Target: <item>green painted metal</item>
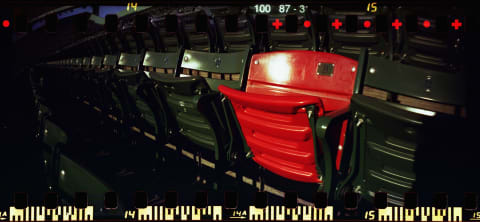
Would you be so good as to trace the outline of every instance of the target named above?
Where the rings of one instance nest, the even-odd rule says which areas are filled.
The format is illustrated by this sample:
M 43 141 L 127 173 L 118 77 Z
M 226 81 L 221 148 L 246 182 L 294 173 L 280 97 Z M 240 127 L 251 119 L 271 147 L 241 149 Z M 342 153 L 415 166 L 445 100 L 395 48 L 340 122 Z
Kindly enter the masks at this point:
M 354 95 L 352 98 L 351 108 L 357 115 L 357 123 L 354 130 L 360 131 L 357 138 L 358 150 L 359 154 L 358 165 L 358 175 L 353 183 L 353 187 L 360 190 L 368 199 L 372 200 L 373 196 L 367 195 L 379 191 L 389 192 L 390 202 L 394 204 L 400 205 L 404 193 L 412 189 L 416 178 L 414 169 L 415 153 L 419 145 L 424 142 L 422 139 L 422 128 L 427 117 L 422 115 L 413 113 L 403 109 L 399 109 L 398 104 L 393 103 L 372 98 L 361 95 Z
M 358 62 L 357 73 L 354 86 L 354 94 L 361 94 L 363 89 L 364 79 L 368 62 L 368 51 L 366 48 L 362 48 L 359 55 Z
M 129 10 L 126 9 L 121 11 L 117 13 L 117 15 L 119 18 L 129 15 L 137 13 L 139 13 L 152 7 L 153 6 L 137 6 L 136 9 L 133 9 L 131 6 Z
M 83 61 L 83 58 L 76 58 L 74 61 L 74 66 L 81 66 Z
M 162 81 L 173 78 L 173 74 L 164 74 L 152 72 L 148 72 L 148 76 L 152 79 L 153 88 L 147 88 L 147 93 L 149 89 L 154 97 L 149 97 L 156 105 L 156 116 L 158 119 L 157 123 L 160 139 L 164 140 L 159 142 L 161 143 L 173 142 L 170 140 L 175 137 L 174 132 L 178 132 L 178 127 L 177 123 L 176 118 L 169 108 L 167 100 L 169 93 L 169 86 L 161 84 Z
M 432 133 L 440 126 L 444 127 L 459 119 L 453 116 L 446 118 L 447 114 L 431 112 L 388 101 L 362 95 L 362 87 L 367 86 L 385 90 L 389 92 L 431 101 L 456 105 L 465 105 L 465 93 L 464 80 L 462 74 L 455 75 L 419 68 L 378 57 L 369 54 L 368 58 L 360 58 L 361 63 L 365 64 L 364 68 L 359 69 L 359 75 L 363 75 L 363 81 L 355 83 L 358 87 L 351 99 L 350 107 L 352 115 L 351 130 L 348 134 L 353 135 L 351 153 L 352 153 L 346 177 L 337 185 L 335 198 L 341 198 L 344 191 L 353 190 L 360 193 L 366 199 L 373 202 L 374 192 L 387 192 L 389 196 L 388 200 L 391 205 L 403 205 L 403 194 L 415 188 L 417 180 L 417 165 L 425 160 L 420 160 L 418 153 L 431 149 L 436 150 L 435 141 L 425 135 L 433 135 L 442 132 Z
M 159 96 L 154 94 L 157 90 L 152 90 L 153 86 L 149 85 L 151 86 L 141 87 L 129 87 L 130 94 L 135 93 L 136 97 L 135 98 L 135 104 L 139 111 L 139 112 L 143 114 L 142 116 L 145 121 L 151 126 L 154 134 L 159 134 L 159 130 L 157 120 L 156 114 L 155 114 L 154 110 L 156 110 L 154 106 L 153 108 L 151 104 L 149 101 L 150 99 L 154 99 Z M 150 131 L 152 130 L 146 129 L 143 130 Z M 151 90 L 150 93 L 146 91 Z M 140 96 L 140 94 L 144 95 L 146 96 Z M 139 92 L 140 90 L 144 92 Z
M 339 135 L 343 121 L 350 117 L 350 107 L 327 113 L 322 116 L 316 118 L 314 114 L 309 118 L 311 127 L 314 134 L 317 138 L 314 142 L 315 147 L 321 147 L 322 154 L 320 159 L 317 153 L 318 150 L 315 150 L 315 157 L 323 161 L 317 161 L 317 166 L 318 174 L 323 176 L 323 184 L 319 187 L 319 191 L 326 192 L 331 200 L 334 196 L 334 188 L 337 184 L 338 180 L 335 170 L 335 163 L 337 151 L 338 141 L 339 140 L 332 135 Z M 314 109 L 311 107 L 312 113 L 316 113 Z M 317 146 L 317 140 L 320 142 L 320 146 Z M 317 121 L 313 121 L 315 117 Z
M 113 55 L 106 55 L 104 56 L 103 65 L 106 66 L 111 66 L 115 67 L 117 65 L 118 57 L 119 56 Z
M 143 57 L 142 54 L 137 54 L 121 53 L 118 63 L 118 65 L 126 66 L 137 67 L 141 64 L 142 58 Z
M 82 66 L 89 66 L 91 63 L 91 59 L 93 58 L 89 57 L 84 57 L 82 60 Z
M 167 99 L 168 106 L 171 112 L 176 118 L 180 133 L 186 137 L 192 142 L 204 148 L 215 151 L 215 159 L 219 160 L 219 143 L 222 142 L 217 140 L 216 132 L 225 133 L 225 128 L 217 129 L 221 131 L 216 131 L 213 124 L 218 124 L 220 119 L 223 119 L 219 114 L 218 109 L 212 100 L 219 95 L 216 93 L 199 94 L 195 95 L 192 91 L 193 86 L 199 86 L 194 90 L 198 92 L 206 91 L 208 89 L 199 87 L 201 86 L 206 87 L 206 84 L 201 84 L 202 80 L 198 78 L 192 81 L 178 81 L 172 80 L 169 82 L 160 80 L 161 83 L 172 88 L 166 88 L 168 94 Z M 206 118 L 213 115 L 212 122 Z M 190 83 L 194 83 L 196 82 L 201 82 L 196 84 L 187 84 Z M 187 89 L 190 89 L 190 93 L 188 93 Z
M 368 60 L 368 65 L 364 84 L 369 86 L 404 95 L 431 101 L 455 105 L 461 105 L 465 104 L 466 94 L 465 88 L 466 84 L 465 80 L 461 74 L 454 74 L 425 69 L 390 61 L 376 56 L 370 56 Z
M 230 101 L 224 97 L 221 102 L 224 113 L 227 120 L 226 125 L 228 128 L 228 132 L 231 139 L 229 146 L 231 148 L 227 150 L 227 160 L 232 161 L 237 161 L 238 159 L 251 158 L 253 157 L 253 154 L 248 146 L 235 113 L 234 109 Z M 238 156 L 239 155 L 246 155 L 244 156 Z
M 67 142 L 67 136 L 66 134 L 59 126 L 52 122 L 46 119 L 45 124 L 45 129 L 43 138 L 43 142 L 49 146 L 54 147 L 58 144 L 66 144 Z
M 102 62 L 103 58 L 99 56 L 93 56 L 91 60 L 91 61 L 90 65 L 95 66 L 101 66 L 102 64 Z
M 200 77 L 187 77 L 183 78 L 169 77 L 163 77 L 165 78 L 158 79 L 156 79 L 162 83 L 164 88 L 175 91 L 175 93 L 184 96 L 189 96 L 200 95 L 206 93 L 210 92 L 209 91 L 207 83 L 205 79 Z
M 161 102 L 157 91 L 151 79 L 141 71 L 132 71 L 121 68 L 114 71 L 115 80 L 114 89 L 116 102 L 122 104 L 123 118 L 128 121 L 127 125 L 136 127 L 141 130 L 152 134 L 156 136 L 158 142 L 165 143 L 168 130 L 165 129 L 165 124 L 161 122 L 162 117 L 161 110 L 159 108 Z M 122 66 L 139 67 L 142 62 L 143 56 L 140 54 L 133 54 L 121 53 L 118 65 Z M 147 53 L 149 60 L 151 60 L 151 53 Z
M 145 67 L 166 68 L 170 68 L 174 69 L 178 66 L 177 65 L 180 53 L 176 52 L 168 53 L 149 51 L 147 51 L 144 58 L 143 62 L 143 66 Z
M 229 160 L 238 159 L 238 155 L 232 155 L 233 147 L 239 145 L 238 143 L 233 143 L 231 131 L 229 130 L 230 120 L 226 119 L 227 114 L 224 109 L 225 105 L 220 102 L 221 96 L 217 89 L 218 85 L 226 82 L 233 88 L 241 88 L 241 81 L 232 81 L 199 77 L 179 77 L 180 72 L 177 69 L 176 77 L 166 74 L 157 74 L 150 72 L 151 78 L 157 82 L 159 91 L 161 96 L 165 102 L 166 115 L 175 118 L 169 124 L 174 136 L 172 139 L 178 142 L 180 147 L 192 145 L 204 154 L 208 151 L 207 156 L 213 153 L 215 168 L 215 177 L 220 180 L 224 170 L 229 167 L 226 161 Z M 184 55 L 180 59 L 181 64 L 179 68 L 185 68 L 212 73 L 239 73 L 242 77 L 246 67 L 249 52 L 229 53 L 209 53 L 186 50 Z
M 105 19 L 96 15 L 92 14 L 91 14 L 89 18 L 89 20 L 97 24 L 98 25 L 102 25 L 102 27 L 105 23 Z
M 229 124 L 225 118 L 227 114 L 224 109 L 225 105 L 222 105 L 220 99 L 221 97 L 216 88 L 221 84 L 227 85 L 233 88 L 240 89 L 243 82 L 243 75 L 245 72 L 249 51 L 236 52 L 232 53 L 210 53 L 187 50 L 185 50 L 182 60 L 181 68 L 185 68 L 213 73 L 236 73 L 240 74 L 240 80 L 238 81 L 216 79 L 200 77 L 170 77 L 164 76 L 154 79 L 159 83 L 159 87 L 166 99 L 168 107 L 171 113 L 175 118 L 178 125 L 178 133 L 182 135 L 195 145 L 207 150 L 213 151 L 217 163 L 228 159 L 227 154 L 230 154 L 233 146 L 231 135 L 228 130 Z
M 121 68 L 114 70 L 115 81 L 114 79 L 114 91 L 116 102 L 121 104 L 123 113 L 124 115 L 121 116 L 122 119 L 126 120 L 134 117 L 132 116 L 136 114 L 137 110 L 135 105 L 137 96 L 136 97 L 137 80 L 140 73 L 137 71 L 131 71 Z M 121 53 L 119 60 L 118 65 L 123 66 L 138 67 L 141 62 L 141 54 L 135 54 Z
M 72 198 L 75 196 L 75 192 L 87 192 L 90 205 L 97 206 L 104 206 L 104 197 L 105 193 L 112 190 L 103 182 L 92 173 L 71 159 L 66 156 L 62 154 L 59 157 L 58 172 L 57 170 L 58 180 L 58 186 L 60 190 Z
M 111 97 L 113 101 L 112 107 L 114 112 L 114 115 L 117 115 L 117 119 L 118 118 L 124 119 L 125 114 L 124 105 L 121 104 L 123 104 L 122 101 L 119 96 L 119 92 L 118 94 L 115 90 L 112 90 L 111 93 Z
M 240 89 L 244 82 L 244 75 L 248 62 L 247 60 L 250 53 L 251 52 L 247 50 L 239 52 L 225 53 L 209 53 L 189 50 L 185 50 L 182 61 L 181 67 L 190 69 L 197 70 L 205 71 L 215 73 L 240 73 L 240 81 L 226 80 L 222 80 L 216 79 L 206 78 L 211 90 L 217 91 L 218 85 L 225 85 L 231 88 Z

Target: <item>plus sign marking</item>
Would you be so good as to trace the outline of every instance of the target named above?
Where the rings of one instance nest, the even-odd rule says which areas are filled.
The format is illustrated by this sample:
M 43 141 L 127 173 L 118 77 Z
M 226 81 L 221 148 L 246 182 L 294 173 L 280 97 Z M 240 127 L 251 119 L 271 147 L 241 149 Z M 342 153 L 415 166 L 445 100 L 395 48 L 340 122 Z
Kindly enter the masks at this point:
M 392 28 L 393 26 L 397 31 L 402 25 L 402 23 L 398 21 L 400 20 L 396 19 L 395 20 L 392 24 Z
M 332 24 L 333 27 L 338 30 L 341 25 L 342 27 L 342 22 L 338 22 L 340 21 L 337 19 L 335 19 L 335 20 Z
M 280 29 L 278 28 L 284 24 L 278 20 L 280 19 L 276 19 L 275 22 L 272 23 L 272 24 L 275 28 L 276 30 Z
M 462 25 L 461 21 L 460 23 L 458 19 L 455 19 L 453 23 L 450 25 L 456 29 L 454 30 L 456 30 L 460 29 L 458 28 L 462 26 Z

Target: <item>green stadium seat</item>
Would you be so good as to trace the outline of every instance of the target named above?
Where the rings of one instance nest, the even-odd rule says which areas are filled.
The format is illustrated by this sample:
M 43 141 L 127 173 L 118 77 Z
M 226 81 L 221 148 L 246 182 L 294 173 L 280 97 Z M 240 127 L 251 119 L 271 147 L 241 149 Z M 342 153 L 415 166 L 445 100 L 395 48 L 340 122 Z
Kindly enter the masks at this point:
M 156 78 L 155 80 L 159 82 L 159 87 L 166 98 L 170 113 L 174 116 L 178 126 L 178 131 L 173 133 L 183 138 L 177 146 L 183 149 L 189 147 L 196 147 L 194 151 L 205 157 L 208 160 L 214 162 L 217 176 L 221 175 L 227 167 L 226 163 L 233 151 L 232 142 L 233 139 L 238 139 L 229 134 L 229 124 L 225 117 L 225 113 L 218 88 L 219 85 L 226 85 L 235 89 L 241 89 L 244 82 L 245 72 L 248 62 L 249 51 L 226 53 L 211 53 L 188 50 L 185 50 L 181 62 L 181 66 L 178 73 L 175 77 L 170 77 Z
M 174 77 L 177 69 L 177 63 L 179 65 L 180 53 L 170 53 L 147 51 L 144 58 L 143 65 L 145 75 L 151 80 L 143 82 L 142 90 L 138 91 L 140 97 L 144 100 L 153 105 L 152 109 L 155 110 L 154 115 L 147 118 L 152 125 L 155 121 L 157 126 L 155 134 L 157 140 L 160 144 L 164 144 L 170 141 L 176 128 L 176 124 L 175 117 L 171 115 L 166 102 L 166 94 L 162 87 L 159 87 L 157 80 L 164 78 L 170 78 Z
M 153 31 L 158 37 L 158 43 L 159 51 L 163 52 L 167 52 L 171 53 L 176 52 L 182 48 L 184 43 L 180 36 L 180 29 L 174 30 L 167 30 L 167 16 L 171 16 L 177 20 L 168 22 L 174 22 L 178 25 L 178 19 L 179 18 L 175 17 L 176 13 L 176 9 L 164 9 L 166 10 L 158 15 L 152 16 L 151 21 L 152 21 Z
M 216 39 L 214 27 L 210 24 L 212 23 L 211 19 L 206 13 L 204 8 L 200 7 L 195 7 L 187 6 L 179 13 L 176 14 L 180 20 L 179 31 L 180 29 L 180 38 L 182 39 L 184 48 L 198 51 L 211 52 L 215 52 Z M 204 25 L 206 30 L 200 30 L 198 27 Z M 206 17 L 205 21 L 198 20 L 201 18 L 205 18 Z M 206 22 L 208 24 L 198 24 L 202 22 Z
M 231 52 L 248 50 L 252 49 L 253 51 L 255 48 L 255 34 L 253 30 L 251 15 L 247 13 L 248 8 L 244 7 L 224 7 L 214 8 L 210 9 L 214 17 L 217 33 L 217 50 L 221 52 Z M 236 23 L 237 25 L 236 30 L 231 30 L 231 27 L 227 27 L 227 25 L 234 25 L 232 24 L 226 24 L 229 22 Z
M 269 27 L 268 46 L 268 51 L 300 50 L 307 50 L 318 51 L 318 43 L 315 39 L 315 35 L 314 30 L 315 24 L 312 24 L 310 28 L 305 28 L 304 23 L 305 19 L 313 22 L 311 10 L 306 7 L 305 12 L 295 11 L 297 12 L 290 11 L 288 15 L 293 15 L 297 16 L 296 32 L 287 32 L 286 17 L 287 16 L 285 13 L 278 13 L 278 9 L 273 8 L 272 14 L 267 15 L 269 16 L 267 27 Z M 278 30 L 274 27 L 272 25 L 277 19 L 283 23 Z
M 336 8 L 329 8 L 325 9 L 325 12 L 328 16 L 327 22 L 329 43 L 328 44 L 329 52 L 346 56 L 354 59 L 358 59 L 361 48 L 368 48 L 370 54 L 388 57 L 393 57 L 393 42 L 392 38 L 393 34 L 392 26 L 388 22 L 392 20 L 391 15 L 391 10 L 388 6 L 383 7 L 379 7 L 375 15 L 368 13 L 362 8 L 357 7 L 351 8 L 348 6 L 343 6 Z M 348 30 L 349 25 L 347 19 L 349 15 L 353 18 L 356 23 L 352 25 L 352 30 Z M 380 22 L 387 22 L 386 30 L 380 30 Z M 336 21 L 343 24 L 337 28 L 331 25 Z M 385 21 L 377 21 L 377 15 L 384 16 Z M 365 27 L 364 23 L 368 21 L 370 25 Z
M 400 8 L 395 11 L 401 21 L 408 22 L 409 16 L 417 21 L 410 21 L 417 23 L 415 32 L 405 28 L 401 29 L 397 37 L 401 45 L 398 50 L 403 63 L 444 72 L 449 72 L 453 73 L 461 71 L 464 64 L 464 58 L 462 58 L 464 50 L 464 35 L 463 31 L 451 31 L 451 23 L 456 19 L 462 19 L 465 13 L 458 9 L 454 9 L 447 7 L 435 10 L 429 10 L 424 7 L 416 8 Z M 444 24 L 437 24 L 437 18 L 444 16 Z M 426 28 L 423 23 L 428 20 L 430 25 Z M 446 26 L 446 30 L 440 30 L 438 26 Z
M 364 80 L 358 83 L 358 89 L 352 97 L 351 101 L 352 123 L 352 150 L 345 149 L 345 152 L 351 152 L 351 159 L 343 165 L 344 169 L 348 173 L 337 188 L 336 197 L 340 198 L 344 192 L 353 190 L 361 194 L 363 198 L 373 202 L 375 192 L 387 192 L 389 205 L 403 206 L 404 193 L 417 190 L 419 186 L 429 187 L 425 189 L 419 189 L 424 195 L 442 186 L 437 192 L 449 192 L 447 184 L 456 184 L 455 180 L 449 179 L 464 170 L 454 167 L 460 165 L 453 163 L 461 158 L 449 158 L 459 156 L 463 149 L 462 141 L 456 136 L 465 130 L 462 126 L 465 119 L 466 90 L 464 77 L 461 73 L 453 74 L 425 69 L 403 64 L 372 55 L 367 56 L 367 51 L 363 50 L 361 58 L 359 68 Z M 395 93 L 397 97 L 389 97 L 389 93 Z
M 142 54 L 133 54 L 121 53 L 118 64 L 119 66 L 114 73 L 116 80 L 112 82 L 114 84 L 115 94 L 119 97 L 122 107 L 125 112 L 122 118 L 126 121 L 126 125 L 134 131 L 142 136 L 147 136 L 156 141 L 157 139 L 165 141 L 163 134 L 160 138 L 158 128 L 160 119 L 157 112 L 159 99 L 151 81 L 139 68 L 141 67 L 143 56 Z

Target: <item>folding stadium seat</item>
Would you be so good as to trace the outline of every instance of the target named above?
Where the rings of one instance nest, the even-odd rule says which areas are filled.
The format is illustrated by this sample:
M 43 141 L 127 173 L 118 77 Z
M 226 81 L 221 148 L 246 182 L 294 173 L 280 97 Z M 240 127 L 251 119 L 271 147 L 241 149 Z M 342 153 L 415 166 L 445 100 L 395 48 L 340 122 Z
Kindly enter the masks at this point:
M 150 18 L 150 13 L 155 13 L 154 10 L 141 11 L 143 12 L 133 14 L 130 16 L 121 18 L 121 24 L 120 33 L 126 41 L 128 48 L 122 52 L 133 53 L 144 53 L 146 50 L 159 51 L 161 50 L 160 45 L 158 38 L 157 32 L 152 26 Z M 136 19 L 141 16 L 145 16 L 147 19 L 147 26 L 145 31 L 137 30 L 136 25 Z
M 153 112 L 153 116 L 146 116 L 146 120 L 152 125 L 156 127 L 154 134 L 156 140 L 160 144 L 165 144 L 168 142 L 172 142 L 173 132 L 177 129 L 176 124 L 175 117 L 170 114 L 166 100 L 165 92 L 161 93 L 163 89 L 158 87 L 157 80 L 164 78 L 170 78 L 175 76 L 175 72 L 180 58 L 179 53 L 170 53 L 147 51 L 143 61 L 144 73 L 151 81 L 145 81 L 140 85 L 141 89 L 137 90 L 139 96 L 149 104 L 151 104 Z
M 104 91 L 106 82 L 106 77 L 99 74 L 102 70 L 102 64 L 105 57 L 97 56 L 93 56 L 90 61 L 90 65 L 88 69 L 85 70 L 85 75 L 87 83 L 87 91 L 88 91 L 86 100 L 94 105 L 99 107 L 103 110 L 106 106 L 106 96 Z
M 70 86 L 63 86 L 68 89 L 66 90 L 70 93 L 67 94 L 72 98 L 79 100 L 83 97 L 83 90 L 81 87 L 81 80 L 83 72 L 82 66 L 83 62 L 83 58 L 78 57 L 80 58 L 75 58 L 71 67 L 70 67 L 66 70 L 65 71 L 64 75 L 66 75 L 69 80 L 70 84 L 65 84 Z
M 64 104 L 69 102 L 76 97 L 76 85 L 71 84 L 77 84 L 76 79 L 77 75 L 77 71 L 80 70 L 82 59 L 80 58 L 71 58 L 67 60 L 67 65 L 58 68 L 50 67 L 53 68 L 44 71 L 45 80 L 46 88 L 48 91 L 48 96 L 49 104 L 54 105 Z
M 316 40 L 314 29 L 315 25 L 313 25 L 309 28 L 305 28 L 304 21 L 307 20 L 314 22 L 310 9 L 306 8 L 305 12 L 301 13 L 300 11 L 286 13 L 272 13 L 279 10 L 274 8 L 269 16 L 267 27 L 269 27 L 268 46 L 268 51 L 298 50 L 307 50 L 318 51 L 318 46 Z M 287 17 L 292 18 L 292 22 L 296 19 L 296 30 L 291 30 L 295 32 L 287 32 Z M 284 23 L 277 29 L 271 25 L 278 19 L 278 21 Z
M 463 124 L 465 113 L 462 109 L 466 103 L 466 92 L 464 76 L 430 70 L 412 66 L 370 55 L 367 60 L 359 60 L 359 70 L 364 79 L 351 99 L 352 121 L 352 161 L 344 166 L 349 168 L 345 180 L 339 184 L 336 195 L 339 199 L 343 192 L 353 190 L 359 193 L 369 201 L 373 201 L 375 192 L 387 192 L 389 205 L 403 206 L 404 193 L 416 190 L 425 194 L 431 192 L 447 192 L 451 195 L 448 187 L 459 182 L 453 178 L 468 169 L 462 168 L 458 161 L 464 160 L 465 148 L 469 146 L 461 142 L 466 140 L 458 136 L 465 132 Z M 390 91 L 399 95 L 397 101 L 387 101 L 387 95 Z M 457 188 L 456 192 L 464 188 Z M 364 51 L 365 58 L 368 53 Z
M 106 33 L 105 38 L 106 38 L 106 42 L 105 43 L 110 50 L 111 50 L 111 54 L 118 54 L 122 52 L 127 52 L 129 48 L 128 45 L 128 44 L 120 33 L 121 32 L 116 32 L 114 33 Z
M 329 52 L 346 56 L 354 59 L 358 59 L 361 48 L 369 48 L 369 53 L 384 56 L 393 57 L 393 52 L 392 27 L 389 21 L 391 21 L 391 10 L 387 7 L 378 7 L 376 14 L 374 15 L 367 12 L 362 8 L 348 8 L 344 6 L 333 8 L 326 8 L 324 12 L 328 15 L 327 24 L 329 36 L 328 37 L 329 41 L 328 44 Z M 382 19 L 377 22 L 377 18 Z
M 107 116 L 115 121 L 119 121 L 124 122 L 121 118 L 124 114 L 124 110 L 120 99 L 115 92 L 113 85 L 112 87 L 113 75 L 113 70 L 116 69 L 119 58 L 119 56 L 115 55 L 104 55 L 102 65 L 100 69 L 96 69 L 94 76 L 94 81 L 97 85 L 98 92 L 102 95 L 102 110 L 106 111 Z
M 56 179 L 53 167 L 55 152 L 58 152 L 61 145 L 65 145 L 67 142 L 67 136 L 65 132 L 56 124 L 50 120 L 51 113 L 47 106 L 46 106 L 40 102 L 36 104 L 37 119 L 36 138 L 37 142 L 44 144 L 43 155 L 45 161 L 48 178 L 48 182 L 50 186 L 54 184 L 55 179 Z
M 158 14 L 152 16 L 151 20 L 153 28 L 152 32 L 153 31 L 158 38 L 158 43 L 159 51 L 164 52 L 177 52 L 183 47 L 184 41 L 180 35 L 181 31 L 177 28 L 179 25 L 178 18 L 174 9 L 168 8 Z M 168 25 L 172 26 L 174 28 L 169 28 Z
M 116 94 L 120 99 L 124 113 L 123 118 L 126 122 L 127 126 L 138 133 L 143 137 L 144 135 L 156 140 L 159 139 L 164 140 L 164 137 L 160 138 L 158 130 L 158 124 L 159 117 L 157 112 L 159 99 L 155 89 L 154 89 L 150 79 L 139 69 L 143 60 L 143 54 L 132 54 L 122 53 L 118 65 L 119 65 L 118 69 L 114 72 L 116 80 L 112 82 Z
M 99 46 L 101 50 L 101 52 L 99 55 L 113 54 L 115 53 L 114 50 L 111 45 L 109 39 L 108 41 L 108 37 L 107 33 L 103 32 L 101 32 L 95 37 Z
M 236 7 L 220 7 L 216 8 L 212 7 L 209 9 L 213 15 L 216 27 L 216 30 L 218 30 L 216 38 L 217 40 L 217 51 L 222 52 L 229 52 L 249 50 L 251 49 L 252 51 L 256 48 L 255 45 L 255 34 L 253 30 L 252 21 L 251 15 L 247 14 L 248 8 Z
M 80 76 L 79 77 L 79 82 L 76 83 L 74 87 L 77 87 L 77 89 L 80 101 L 82 101 L 86 99 L 87 98 L 91 97 L 90 93 L 92 92 L 91 90 L 87 73 L 90 69 L 91 63 L 91 57 L 84 57 L 83 59 L 82 57 L 82 62 L 81 69 L 78 71 Z
M 216 41 L 215 37 L 215 27 L 210 24 L 213 23 L 210 17 L 206 14 L 205 9 L 201 7 L 187 7 L 179 9 L 182 10 L 176 14 L 180 20 L 180 24 L 179 29 L 181 33 L 181 38 L 184 42 L 183 43 L 184 48 L 198 51 L 211 52 L 215 52 L 215 45 Z
M 395 11 L 400 21 L 407 23 L 417 23 L 412 25 L 408 24 L 398 33 L 398 38 L 400 43 L 399 52 L 403 63 L 444 72 L 459 72 L 462 68 L 463 60 L 462 56 L 464 48 L 464 33 L 460 27 L 458 31 L 452 30 L 451 24 L 457 19 L 462 23 L 464 13 L 457 9 L 446 8 L 444 9 L 430 10 L 423 8 L 408 9 L 404 8 L 400 8 Z M 408 30 L 409 26 L 413 26 L 412 30 Z M 423 25 L 427 22 L 428 26 Z M 438 21 L 443 24 L 437 24 Z
M 320 189 L 331 194 L 331 187 L 334 182 L 335 163 L 337 156 L 341 154 L 346 124 L 348 117 L 348 109 L 355 82 L 358 81 L 357 68 L 357 61 L 338 55 L 322 52 L 293 50 L 287 51 L 255 54 L 252 58 L 245 92 L 233 89 L 226 86 L 219 86 L 219 90 L 229 99 L 235 111 L 238 122 L 254 161 L 269 171 L 286 178 L 300 182 L 321 184 Z
M 62 127 L 55 121 L 51 108 L 41 103 L 37 103 L 35 107 L 37 124 L 35 141 L 41 149 L 43 160 L 42 164 L 47 184 L 50 192 L 56 192 L 61 193 L 64 198 L 72 200 L 75 196 L 75 192 L 84 191 L 88 191 L 88 197 L 90 204 L 103 206 L 104 197 L 104 193 L 111 190 L 102 180 L 88 170 L 81 164 L 73 159 L 74 155 L 68 155 L 71 150 L 69 137 Z M 77 182 L 82 180 L 82 183 Z
M 128 21 L 122 21 L 123 23 L 120 30 L 119 34 L 126 44 L 125 45 L 125 49 L 121 52 L 132 53 L 130 54 L 142 53 L 143 47 L 143 42 L 141 38 L 140 34 L 135 31 L 135 21 L 131 19 L 121 18 L 126 20 Z
M 225 117 L 224 109 L 220 100 L 221 98 L 217 87 L 222 84 L 237 89 L 241 88 L 245 75 L 244 75 L 248 61 L 249 51 L 226 53 L 213 53 L 185 50 L 182 59 L 179 72 L 176 77 L 171 77 L 155 78 L 159 85 L 160 91 L 165 96 L 169 111 L 175 118 L 179 130 L 173 134 L 181 136 L 180 144 L 176 144 L 178 149 L 184 149 L 195 147 L 194 152 L 205 157 L 208 161 L 213 161 L 215 165 L 215 169 L 217 173 L 215 177 L 219 178 L 227 167 L 226 162 L 235 151 L 232 146 L 232 142 L 235 138 L 229 134 L 230 123 Z
M 160 44 L 157 42 L 159 42 L 158 37 L 152 26 L 149 19 L 147 30 L 147 32 L 138 32 L 139 38 L 142 44 L 142 48 L 146 51 L 150 50 L 151 51 L 160 51 Z

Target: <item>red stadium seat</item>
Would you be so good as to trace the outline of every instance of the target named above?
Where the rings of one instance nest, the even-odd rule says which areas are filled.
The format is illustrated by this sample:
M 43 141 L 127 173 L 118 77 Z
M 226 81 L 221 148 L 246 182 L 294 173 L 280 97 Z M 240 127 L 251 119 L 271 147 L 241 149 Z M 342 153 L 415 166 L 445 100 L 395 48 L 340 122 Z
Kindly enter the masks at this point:
M 354 90 L 358 62 L 349 58 L 334 54 L 310 51 L 279 51 L 253 55 L 250 66 L 246 88 L 245 92 L 232 89 L 222 85 L 218 89 L 230 100 L 248 146 L 253 154 L 253 160 L 268 170 L 283 177 L 297 181 L 315 183 L 321 183 L 331 177 L 325 176 L 327 172 L 331 173 L 335 165 L 333 161 L 337 158 L 337 170 L 341 152 L 341 148 L 337 151 L 327 151 L 332 155 L 331 166 L 322 166 L 319 160 L 325 155 L 321 136 L 326 136 L 330 120 L 326 121 L 320 118 L 330 118 L 336 116 L 340 113 L 346 113 Z M 334 130 L 335 146 L 343 146 L 344 135 L 347 123 L 345 118 L 335 124 L 338 129 Z

